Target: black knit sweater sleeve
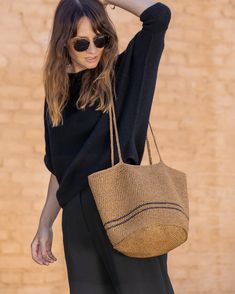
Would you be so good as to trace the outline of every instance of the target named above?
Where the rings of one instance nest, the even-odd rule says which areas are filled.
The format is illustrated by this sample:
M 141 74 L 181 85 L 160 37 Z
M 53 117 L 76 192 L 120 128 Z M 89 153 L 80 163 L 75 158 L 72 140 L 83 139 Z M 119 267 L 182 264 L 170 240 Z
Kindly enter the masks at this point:
M 45 165 L 50 172 L 53 173 L 54 173 L 52 165 L 51 153 L 50 144 L 50 140 L 49 135 L 47 115 L 49 115 L 47 107 L 47 103 L 45 98 L 44 105 L 44 141 L 45 145 L 44 160 Z
M 154 34 L 163 31 L 167 30 L 171 17 L 171 12 L 170 8 L 166 5 L 160 2 L 158 2 L 150 6 L 144 10 L 140 16 L 140 20 L 143 22 L 142 31 L 141 29 L 142 34 L 146 32 L 149 32 Z
M 119 55 L 117 66 L 117 83 L 119 83 L 120 97 L 125 96 L 126 100 L 128 95 L 132 99 L 136 96 L 134 103 L 141 103 L 146 93 L 147 93 L 146 101 L 151 101 L 155 87 L 158 68 L 161 57 L 164 47 L 165 34 L 171 19 L 171 11 L 169 7 L 161 2 L 157 2 L 144 10 L 141 14 L 139 18 L 142 23 L 142 29 L 136 33 L 129 42 L 127 48 L 121 53 Z M 119 101 L 119 107 L 117 104 L 117 108 L 122 107 L 123 101 Z M 125 94 L 123 90 L 127 90 Z M 147 86 L 147 92 L 146 91 L 145 92 Z
M 164 48 L 165 36 L 171 17 L 171 11 L 169 7 L 161 2 L 157 2 L 144 10 L 141 14 L 139 18 L 142 23 L 142 28 L 133 36 L 125 50 L 119 56 L 117 67 L 117 85 L 116 89 L 117 94 L 116 109 L 119 122 L 119 127 L 120 137 L 125 137 L 127 127 L 131 130 L 130 135 L 126 140 L 122 142 L 123 153 L 127 156 L 123 159 L 130 159 L 132 156 L 132 162 L 140 162 L 142 158 L 150 113 L 156 85 L 159 65 Z

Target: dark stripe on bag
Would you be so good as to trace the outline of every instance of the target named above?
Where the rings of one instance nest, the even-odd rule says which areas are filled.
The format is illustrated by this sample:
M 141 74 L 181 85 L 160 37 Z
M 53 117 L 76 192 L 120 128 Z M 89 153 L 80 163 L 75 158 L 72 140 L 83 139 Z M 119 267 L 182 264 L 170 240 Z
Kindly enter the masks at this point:
M 133 217 L 146 210 L 155 209 L 172 209 L 176 210 L 180 212 L 184 215 L 186 215 L 184 216 L 188 219 L 190 218 L 184 213 L 185 212 L 177 208 L 173 207 L 162 206 L 158 206 L 156 207 L 150 207 L 140 210 L 142 211 L 137 212 L 133 215 L 131 216 L 127 219 L 123 221 L 122 222 L 115 225 L 111 226 L 105 229 L 107 230 L 122 224 L 128 221 L 133 218 Z M 125 217 L 131 213 L 129 213 L 125 216 L 121 217 L 118 219 L 114 220 L 104 223 L 104 226 L 106 226 L 110 223 L 115 222 Z
M 184 211 L 183 207 L 180 205 L 176 203 L 170 202 L 160 202 L 155 201 L 151 202 L 146 202 L 140 205 L 139 205 L 130 211 L 130 212 L 123 216 L 113 220 L 109 221 L 104 224 L 106 224 L 116 221 L 117 221 L 127 216 L 136 210 L 140 207 L 145 206 L 143 205 L 160 204 L 166 204 L 175 205 L 181 208 L 182 208 L 182 212 Z

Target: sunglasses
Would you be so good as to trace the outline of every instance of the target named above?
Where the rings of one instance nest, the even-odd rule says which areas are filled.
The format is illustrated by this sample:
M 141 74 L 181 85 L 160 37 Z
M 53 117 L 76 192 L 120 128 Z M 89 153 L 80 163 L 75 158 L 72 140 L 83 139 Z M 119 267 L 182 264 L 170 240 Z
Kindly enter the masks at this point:
M 83 39 L 76 37 L 74 38 L 73 39 L 73 46 L 76 51 L 81 52 L 87 50 L 90 44 L 90 41 L 86 40 L 88 39 Z M 98 36 L 94 39 L 94 43 L 97 48 L 103 48 L 108 45 L 110 37 L 107 35 L 100 35 L 102 36 Z

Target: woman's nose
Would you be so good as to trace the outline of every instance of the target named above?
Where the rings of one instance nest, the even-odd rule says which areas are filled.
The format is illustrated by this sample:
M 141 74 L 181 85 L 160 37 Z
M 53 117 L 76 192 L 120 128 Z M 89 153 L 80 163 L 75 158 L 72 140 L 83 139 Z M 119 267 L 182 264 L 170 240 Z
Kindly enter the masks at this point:
M 90 41 L 89 47 L 88 47 L 87 51 L 91 53 L 95 53 L 97 49 L 97 48 L 94 43 L 93 41 Z

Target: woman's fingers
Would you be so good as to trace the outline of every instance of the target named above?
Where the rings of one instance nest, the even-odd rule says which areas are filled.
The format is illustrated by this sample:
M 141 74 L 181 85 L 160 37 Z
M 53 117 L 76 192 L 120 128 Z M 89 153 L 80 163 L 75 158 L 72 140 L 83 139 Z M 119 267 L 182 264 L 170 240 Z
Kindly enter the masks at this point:
M 52 262 L 56 261 L 56 257 L 52 254 L 51 250 L 53 237 L 53 232 L 51 228 L 49 231 L 49 235 L 50 237 L 46 240 L 45 244 L 45 248 L 47 255 L 51 262 Z
M 38 263 L 39 264 L 44 264 L 42 259 L 39 254 L 39 241 L 36 239 L 35 238 L 31 244 L 31 251 L 32 259 Z
M 32 243 L 31 244 L 31 251 L 33 260 L 40 264 L 48 265 L 48 264 L 57 260 L 55 256 L 52 254 L 51 249 L 53 237 L 53 231 L 50 229 L 46 227 L 47 228 L 41 228 L 39 234 L 39 230 L 37 233 Z
M 50 249 L 48 252 L 48 256 L 54 261 L 58 260 L 57 259 L 53 254 Z
M 107 0 L 102 0 L 102 3 L 105 7 L 109 4 Z
M 38 251 L 38 256 L 44 265 L 48 265 L 49 264 L 48 260 L 47 262 L 43 256 L 42 251 L 42 249 L 40 245 Z
M 51 252 L 49 251 L 51 251 L 50 246 L 46 241 L 41 241 L 43 242 L 40 242 L 41 247 L 41 251 L 43 259 L 47 262 L 54 262 L 54 260 L 51 256 Z

